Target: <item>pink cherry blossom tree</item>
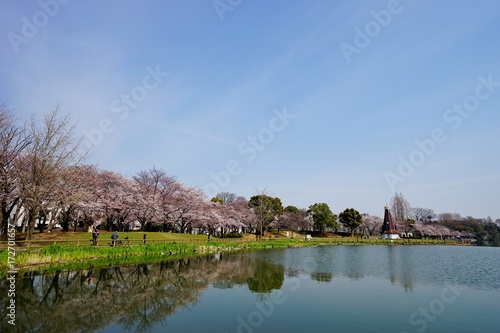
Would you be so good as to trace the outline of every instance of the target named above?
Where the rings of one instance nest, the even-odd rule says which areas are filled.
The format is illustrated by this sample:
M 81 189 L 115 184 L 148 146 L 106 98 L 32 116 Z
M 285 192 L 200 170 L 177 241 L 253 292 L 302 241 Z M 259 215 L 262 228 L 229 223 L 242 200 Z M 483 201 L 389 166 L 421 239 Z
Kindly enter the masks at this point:
M 198 189 L 182 186 L 182 188 L 173 196 L 171 204 L 173 212 L 171 219 L 173 226 L 176 229 L 181 233 L 187 233 L 193 226 L 193 222 L 196 221 L 197 213 L 201 210 L 203 210 L 204 194 Z
M 104 221 L 102 221 L 106 230 L 123 230 L 132 220 L 131 210 L 134 204 L 134 197 L 135 185 L 132 180 L 126 178 L 121 174 L 105 170 L 98 172 L 96 183 L 96 192 L 97 202 L 100 208 L 100 213 Z
M 165 221 L 165 212 L 168 217 L 171 208 L 172 195 L 182 188 L 174 177 L 168 176 L 164 170 L 154 167 L 146 171 L 141 171 L 132 177 L 136 185 L 136 200 L 134 205 L 133 214 L 137 222 L 139 222 L 142 229 L 147 229 L 153 225 L 162 225 Z
M 380 232 L 383 223 L 383 219 L 381 217 L 367 214 L 363 214 L 363 221 L 361 226 L 371 237 L 376 232 Z
M 93 165 L 83 165 L 66 167 L 61 171 L 60 186 L 56 189 L 60 198 L 59 203 L 52 217 L 59 216 L 58 220 L 61 224 L 63 231 L 68 231 L 72 223 L 75 231 L 79 222 L 81 221 L 85 230 L 95 222 L 85 213 L 95 210 L 95 194 L 97 174 L 97 167 Z M 47 228 L 51 229 L 54 221 L 51 221 Z

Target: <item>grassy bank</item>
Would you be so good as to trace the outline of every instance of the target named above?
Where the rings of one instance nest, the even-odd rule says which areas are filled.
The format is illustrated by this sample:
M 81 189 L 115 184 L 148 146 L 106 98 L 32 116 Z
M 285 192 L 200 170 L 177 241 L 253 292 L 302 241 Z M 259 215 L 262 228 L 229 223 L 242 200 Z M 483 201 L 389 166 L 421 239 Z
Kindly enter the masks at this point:
M 229 252 L 247 249 L 265 249 L 306 245 L 316 245 L 318 242 L 310 242 L 306 243 L 292 240 L 268 241 L 257 241 L 214 241 L 195 244 L 183 242 L 176 242 L 161 244 L 150 244 L 135 246 L 97 247 L 90 246 L 80 247 L 73 246 L 51 245 L 41 248 L 18 249 L 15 258 L 15 269 L 21 271 L 40 270 L 76 269 L 88 267 L 92 263 L 94 267 L 171 259 L 222 252 Z M 0 250 L 0 277 L 7 273 L 8 251 Z
M 248 235 L 240 239 L 221 239 L 213 238 L 209 242 L 204 235 L 190 235 L 166 233 L 146 233 L 147 242 L 143 245 L 143 233 L 123 233 L 120 238 L 129 237 L 129 243 L 111 247 L 108 240 L 111 233 L 102 233 L 97 247 L 93 247 L 87 233 L 75 233 L 74 235 L 62 233 L 37 237 L 30 242 L 17 242 L 14 248 L 16 254 L 13 261 L 8 259 L 8 250 L 4 247 L 0 249 L 0 275 L 4 276 L 8 270 L 7 263 L 13 263 L 16 270 L 24 271 L 29 270 L 40 270 L 75 269 L 88 267 L 89 263 L 95 266 L 103 266 L 170 259 L 221 252 L 237 251 L 247 249 L 261 249 L 325 245 L 366 245 L 385 244 L 389 245 L 434 244 L 463 245 L 458 242 L 438 240 L 421 240 L 417 239 L 392 241 L 377 239 L 363 239 L 355 237 L 326 237 L 312 238 L 306 241 L 303 237 L 290 238 L 281 236 L 277 239 L 273 235 L 257 242 L 254 235 Z

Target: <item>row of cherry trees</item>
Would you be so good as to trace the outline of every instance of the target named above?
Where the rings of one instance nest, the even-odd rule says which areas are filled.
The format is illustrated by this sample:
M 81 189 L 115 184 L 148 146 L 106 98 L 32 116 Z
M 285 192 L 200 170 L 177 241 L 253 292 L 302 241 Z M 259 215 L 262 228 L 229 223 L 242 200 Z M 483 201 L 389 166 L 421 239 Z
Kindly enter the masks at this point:
M 305 209 L 287 208 L 284 212 L 280 199 L 261 193 L 248 200 L 231 193 L 220 193 L 212 200 L 208 200 L 200 190 L 183 184 L 163 170 L 155 167 L 140 171 L 130 177 L 82 163 L 88 153 L 83 142 L 78 140 L 69 117 L 61 114 L 58 108 L 39 120 L 34 117 L 21 126 L 12 111 L 4 103 L 0 105 L 0 197 L 1 215 L 0 234 L 4 236 L 15 226 L 22 229 L 30 240 L 36 227 L 49 230 L 58 223 L 65 231 L 98 226 L 107 230 L 124 230 L 129 229 L 174 231 L 185 233 L 195 230 L 209 234 L 243 231 L 261 233 L 269 227 L 285 227 L 299 230 L 308 228 L 309 224 Z
M 308 229 L 310 224 L 306 211 L 290 206 L 283 210 L 281 200 L 262 193 L 248 200 L 231 193 L 221 193 L 210 202 L 199 189 L 184 185 L 161 169 L 154 167 L 148 170 L 143 170 L 130 177 L 82 163 L 87 153 L 81 141 L 76 140 L 74 128 L 68 116 L 61 115 L 57 108 L 39 121 L 34 116 L 23 126 L 19 126 L 13 112 L 0 104 L 0 172 L 1 234 L 6 235 L 11 226 L 21 227 L 29 239 L 37 226 L 42 231 L 60 223 L 65 232 L 78 226 L 85 228 L 98 226 L 107 230 L 139 229 L 144 230 L 173 230 L 183 233 L 197 229 L 210 235 L 216 232 L 241 231 L 261 233 L 268 228 L 291 228 L 299 230 Z
M 118 173 L 105 170 L 99 170 L 94 166 L 84 165 L 64 168 L 64 174 L 61 174 L 61 195 L 54 195 L 58 200 L 52 201 L 46 200 L 41 211 L 54 218 L 46 223 L 49 228 L 56 223 L 60 223 L 65 231 L 75 226 L 74 221 L 78 221 L 86 226 L 94 226 L 98 225 L 102 228 L 108 230 L 136 227 L 145 230 L 159 229 L 166 230 L 174 229 L 183 233 L 195 228 L 210 230 L 221 228 L 228 230 L 253 229 L 255 222 L 255 215 L 245 199 L 240 197 L 233 202 L 222 205 L 218 203 L 205 200 L 204 195 L 200 190 L 186 186 L 167 174 L 163 170 L 155 168 L 145 171 L 140 171 L 130 179 Z M 19 204 L 30 198 L 20 198 Z
M 87 152 L 82 141 L 76 140 L 75 129 L 68 116 L 63 116 L 57 108 L 40 121 L 33 117 L 20 127 L 12 109 L 8 109 L 5 104 L 0 104 L 0 197 L 1 217 L 0 232 L 4 237 L 14 226 L 21 226 L 29 240 L 37 225 L 42 230 L 60 223 L 65 231 L 78 226 L 86 227 L 97 226 L 109 230 L 123 230 L 133 226 L 143 230 L 160 229 L 187 232 L 195 228 L 203 229 L 210 233 L 214 231 L 251 230 L 256 228 L 255 214 L 245 199 L 241 198 L 221 204 L 205 200 L 204 194 L 198 189 L 184 185 L 158 168 L 141 171 L 129 178 L 115 172 L 99 169 L 95 166 L 82 164 Z
M 111 230 L 127 230 L 135 227 L 144 230 L 159 230 L 168 231 L 173 230 L 184 233 L 196 228 L 211 234 L 216 230 L 220 232 L 228 231 L 251 230 L 255 229 L 255 214 L 244 198 L 239 198 L 233 202 L 222 205 L 218 203 L 205 200 L 204 194 L 198 189 L 186 186 L 157 168 L 139 172 L 130 179 L 118 173 L 100 169 L 90 165 L 62 167 L 56 181 L 60 186 L 51 188 L 55 191 L 51 197 L 46 197 L 40 207 L 38 216 L 40 231 L 44 227 L 50 229 L 58 222 L 66 231 L 79 225 L 85 228 L 98 226 L 102 229 Z M 18 192 L 15 198 L 16 206 L 11 223 L 21 224 L 26 231 L 30 226 L 29 204 L 24 208 L 24 203 L 33 199 Z

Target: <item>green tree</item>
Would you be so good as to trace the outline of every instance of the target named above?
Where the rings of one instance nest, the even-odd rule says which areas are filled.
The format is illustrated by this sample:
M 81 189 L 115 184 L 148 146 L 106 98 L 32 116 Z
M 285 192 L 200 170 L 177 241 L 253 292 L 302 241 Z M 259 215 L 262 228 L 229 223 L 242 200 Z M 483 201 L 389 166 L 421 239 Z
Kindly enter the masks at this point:
M 225 204 L 224 203 L 224 202 L 221 198 L 217 197 L 213 197 L 211 200 L 211 202 L 217 203 L 221 205 Z
M 486 223 L 484 223 L 483 227 L 488 236 L 487 237 L 487 245 L 499 247 L 497 246 L 500 246 L 500 227 L 494 223 L 487 220 Z M 491 221 L 493 220 L 490 217 Z
M 350 229 L 351 235 L 352 236 L 354 230 L 360 226 L 362 224 L 363 220 L 361 214 L 356 210 L 352 208 L 348 208 L 339 214 L 339 219 L 342 224 L 349 229 Z
M 283 213 L 283 208 L 282 203 L 280 198 L 274 197 L 269 196 L 263 193 L 250 197 L 249 205 L 254 211 L 257 218 L 258 226 L 257 234 L 263 236 L 264 231 L 275 218 Z
M 286 212 L 298 214 L 300 213 L 299 209 L 295 206 L 289 205 L 290 206 L 286 206 L 283 211 Z
M 274 290 L 278 290 L 282 287 L 284 280 L 284 267 L 279 265 L 272 264 L 264 261 L 256 261 L 255 268 L 253 276 L 247 279 L 247 282 L 249 290 L 255 293 L 270 293 Z
M 331 227 L 335 229 L 338 229 L 337 215 L 334 214 L 326 203 L 316 203 L 308 207 L 310 209 L 306 213 L 312 218 L 315 231 L 318 230 L 320 235 L 323 235 L 324 229 L 326 227 Z

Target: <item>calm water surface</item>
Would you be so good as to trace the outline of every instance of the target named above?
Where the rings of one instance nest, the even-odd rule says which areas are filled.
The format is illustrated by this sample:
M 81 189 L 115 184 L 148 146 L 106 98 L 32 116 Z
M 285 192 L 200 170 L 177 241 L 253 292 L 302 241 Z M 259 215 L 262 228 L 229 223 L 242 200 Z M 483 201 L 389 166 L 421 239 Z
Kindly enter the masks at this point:
M 327 246 L 303 248 L 271 250 L 219 255 L 154 263 L 70 272 L 61 272 L 57 274 L 27 276 L 17 281 L 17 323 L 14 332 L 229 332 L 467 332 L 500 333 L 500 248 L 435 246 Z M 2 297 L 7 294 L 3 280 L 0 287 Z M 2 300 L 2 319 L 5 311 L 5 300 Z M 5 329 L 9 327 L 4 319 L 1 326 Z

